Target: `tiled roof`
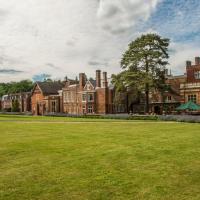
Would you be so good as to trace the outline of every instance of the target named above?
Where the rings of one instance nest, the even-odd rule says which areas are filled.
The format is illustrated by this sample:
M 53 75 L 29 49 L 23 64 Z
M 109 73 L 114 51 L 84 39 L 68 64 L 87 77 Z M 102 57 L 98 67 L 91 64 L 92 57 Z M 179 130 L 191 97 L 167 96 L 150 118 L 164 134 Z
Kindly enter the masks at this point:
M 91 80 L 93 79 L 89 80 L 93 86 L 95 89 L 96 87 L 96 80 Z
M 57 95 L 59 90 L 62 90 L 63 86 L 64 87 L 63 83 L 59 82 L 38 82 L 36 83 L 42 91 L 43 94 L 46 95 L 55 95 L 53 94 Z

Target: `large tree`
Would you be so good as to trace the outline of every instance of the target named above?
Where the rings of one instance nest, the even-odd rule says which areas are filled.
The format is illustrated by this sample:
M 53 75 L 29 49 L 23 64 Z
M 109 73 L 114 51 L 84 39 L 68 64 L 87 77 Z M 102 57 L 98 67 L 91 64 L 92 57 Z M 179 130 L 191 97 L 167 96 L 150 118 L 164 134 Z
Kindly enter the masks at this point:
M 129 48 L 123 55 L 121 62 L 121 66 L 124 70 L 125 84 L 130 87 L 134 87 L 145 92 L 145 112 L 148 113 L 149 111 L 149 92 L 152 87 L 157 87 L 162 82 L 162 78 L 163 72 L 165 68 L 168 63 L 167 59 L 169 58 L 168 53 L 169 39 L 162 37 L 156 34 L 146 34 L 138 38 L 134 41 L 129 44 Z
M 33 86 L 33 82 L 29 80 L 23 80 L 19 82 L 0 83 L 0 97 L 6 94 L 16 93 L 23 92 L 30 92 L 32 90 Z

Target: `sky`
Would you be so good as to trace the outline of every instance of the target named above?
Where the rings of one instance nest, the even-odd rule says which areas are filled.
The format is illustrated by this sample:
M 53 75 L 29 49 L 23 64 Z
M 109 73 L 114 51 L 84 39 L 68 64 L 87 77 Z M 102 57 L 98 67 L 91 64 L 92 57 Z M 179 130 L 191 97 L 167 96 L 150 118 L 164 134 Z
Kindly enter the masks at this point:
M 66 76 L 70 78 L 75 78 L 80 72 L 84 72 L 90 77 L 94 77 L 96 69 L 107 71 L 109 75 L 120 72 L 120 60 L 123 54 L 126 50 L 130 42 L 145 33 L 156 33 L 171 40 L 169 67 L 175 75 L 185 73 L 185 61 L 190 60 L 194 61 L 194 56 L 200 56 L 200 4 L 199 0 L 16 0 L 0 0 L 0 82 L 17 81 L 25 79 L 39 80 L 45 76 L 54 79 L 62 79 Z

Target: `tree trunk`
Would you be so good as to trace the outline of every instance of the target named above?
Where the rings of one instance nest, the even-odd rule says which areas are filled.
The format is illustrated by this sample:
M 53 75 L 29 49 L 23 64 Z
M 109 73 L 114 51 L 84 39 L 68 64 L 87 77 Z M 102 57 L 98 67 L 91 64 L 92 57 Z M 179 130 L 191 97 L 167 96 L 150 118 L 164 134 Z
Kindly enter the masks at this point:
M 162 104 L 162 108 L 161 113 L 162 115 L 164 110 L 165 111 L 164 107 L 166 106 L 164 106 L 165 104 L 164 91 L 161 91 Z
M 145 89 L 145 113 L 147 113 L 148 115 L 149 111 L 149 84 L 146 84 Z
M 145 86 L 145 113 L 148 114 L 149 114 L 149 83 L 146 83 Z M 146 56 L 146 72 L 148 75 L 149 71 L 149 66 L 148 59 Z
M 127 113 L 129 113 L 129 96 L 127 92 L 126 101 L 126 108 L 127 106 L 126 110 L 127 108 Z

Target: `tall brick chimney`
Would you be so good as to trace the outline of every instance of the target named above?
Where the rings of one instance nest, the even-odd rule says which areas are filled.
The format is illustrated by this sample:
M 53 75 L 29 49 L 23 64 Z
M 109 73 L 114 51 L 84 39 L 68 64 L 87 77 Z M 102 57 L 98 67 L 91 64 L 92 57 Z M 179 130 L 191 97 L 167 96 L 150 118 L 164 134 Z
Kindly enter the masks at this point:
M 65 88 L 69 87 L 70 86 L 70 82 L 71 81 L 67 80 L 65 82 Z
M 195 57 L 195 65 L 200 65 L 200 57 Z
M 67 76 L 66 76 L 64 81 L 65 87 L 66 88 L 70 86 L 70 82 Z
M 108 72 L 103 72 L 103 88 L 107 88 L 108 86 L 107 73 Z
M 83 89 L 86 83 L 86 77 L 85 73 L 80 73 L 79 76 L 79 84 L 80 90 L 84 90 Z
M 99 88 L 101 87 L 101 70 L 96 70 L 96 87 Z
M 186 67 L 191 67 L 192 63 L 191 61 L 186 61 Z

